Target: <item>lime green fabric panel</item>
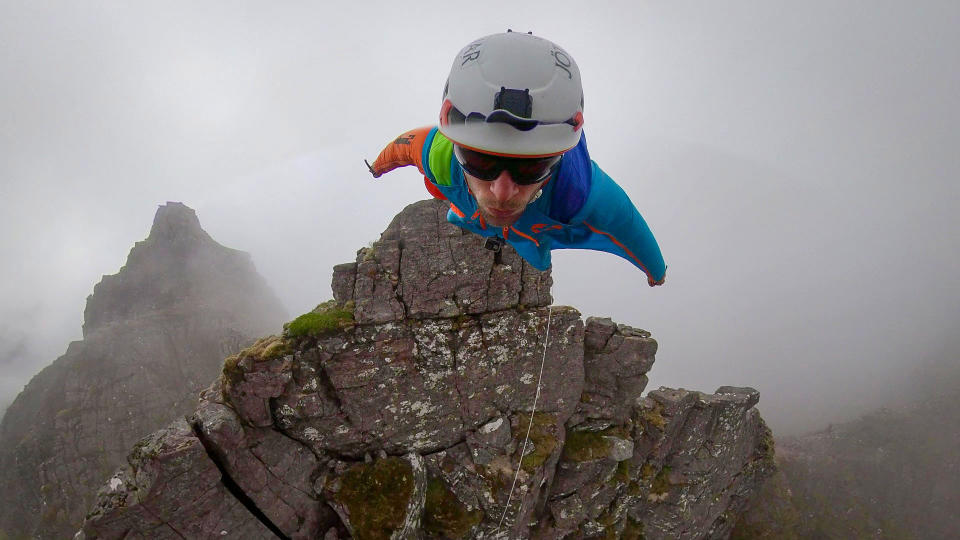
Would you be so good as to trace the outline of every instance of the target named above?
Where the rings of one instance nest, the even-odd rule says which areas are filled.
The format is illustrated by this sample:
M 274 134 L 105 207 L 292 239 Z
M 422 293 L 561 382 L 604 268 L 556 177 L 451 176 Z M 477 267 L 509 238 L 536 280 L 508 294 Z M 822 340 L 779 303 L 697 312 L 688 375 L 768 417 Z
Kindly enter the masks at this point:
M 438 130 L 433 138 L 429 153 L 429 168 L 437 185 L 448 186 L 452 185 L 451 172 L 451 164 L 453 157 L 453 143 L 441 133 Z

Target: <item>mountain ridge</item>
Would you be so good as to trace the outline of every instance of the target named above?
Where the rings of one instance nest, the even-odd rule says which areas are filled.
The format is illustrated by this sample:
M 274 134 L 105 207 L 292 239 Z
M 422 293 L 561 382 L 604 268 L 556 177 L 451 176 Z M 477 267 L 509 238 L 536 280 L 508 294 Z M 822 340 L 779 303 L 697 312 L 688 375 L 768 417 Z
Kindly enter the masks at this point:
M 192 409 L 198 393 L 219 370 L 223 357 L 251 343 L 254 337 L 278 326 L 285 316 L 282 306 L 257 273 L 248 254 L 220 246 L 202 229 L 194 210 L 181 203 L 171 202 L 158 207 L 149 237 L 132 247 L 126 263 L 116 274 L 104 276 L 87 300 L 82 340 L 70 342 L 65 353 L 33 377 L 10 405 L 0 423 L 0 532 L 10 536 L 63 537 L 75 533 L 98 486 L 121 461 L 127 448 L 143 436 Z

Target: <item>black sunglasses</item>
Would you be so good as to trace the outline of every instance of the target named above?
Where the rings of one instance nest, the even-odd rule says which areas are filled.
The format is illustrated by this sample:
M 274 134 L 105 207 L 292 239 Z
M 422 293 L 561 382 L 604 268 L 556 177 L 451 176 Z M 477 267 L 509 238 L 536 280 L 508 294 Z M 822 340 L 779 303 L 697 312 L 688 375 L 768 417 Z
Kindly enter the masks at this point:
M 458 162 L 465 172 L 481 180 L 492 181 L 499 177 L 503 170 L 508 171 L 513 181 L 519 185 L 532 185 L 545 180 L 550 177 L 561 160 L 562 155 L 539 158 L 511 158 L 487 154 L 471 150 L 454 145 L 454 153 Z

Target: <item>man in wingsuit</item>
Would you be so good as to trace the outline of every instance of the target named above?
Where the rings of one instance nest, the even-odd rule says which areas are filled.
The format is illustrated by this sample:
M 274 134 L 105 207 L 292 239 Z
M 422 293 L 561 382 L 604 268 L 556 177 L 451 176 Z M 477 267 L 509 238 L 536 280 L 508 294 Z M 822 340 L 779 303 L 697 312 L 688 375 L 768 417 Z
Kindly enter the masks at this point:
M 387 146 L 369 168 L 374 178 L 401 166 L 415 165 L 424 176 L 427 189 L 435 197 L 449 201 L 448 221 L 488 239 L 485 246 L 496 251 L 506 241 L 534 267 L 542 271 L 550 267 L 552 249 L 589 249 L 609 252 L 624 258 L 645 272 L 649 286 L 662 285 L 666 269 L 658 244 L 642 216 L 619 185 L 590 159 L 583 130 L 583 95 L 579 70 L 572 56 L 551 41 L 529 34 L 509 31 L 480 38 L 467 45 L 457 54 L 445 87 L 438 126 L 423 127 L 406 132 Z

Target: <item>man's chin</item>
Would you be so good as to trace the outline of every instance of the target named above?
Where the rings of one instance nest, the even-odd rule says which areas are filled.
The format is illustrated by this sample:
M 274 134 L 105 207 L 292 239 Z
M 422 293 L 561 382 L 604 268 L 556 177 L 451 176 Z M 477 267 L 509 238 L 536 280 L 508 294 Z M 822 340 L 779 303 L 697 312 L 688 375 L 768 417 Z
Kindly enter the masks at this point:
M 496 213 L 490 210 L 483 210 L 483 214 L 487 224 L 498 227 L 506 227 L 511 225 L 517 221 L 521 214 L 520 212 L 514 213 Z

